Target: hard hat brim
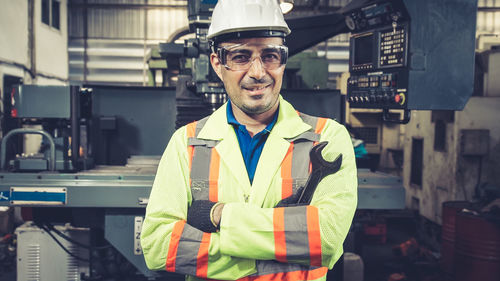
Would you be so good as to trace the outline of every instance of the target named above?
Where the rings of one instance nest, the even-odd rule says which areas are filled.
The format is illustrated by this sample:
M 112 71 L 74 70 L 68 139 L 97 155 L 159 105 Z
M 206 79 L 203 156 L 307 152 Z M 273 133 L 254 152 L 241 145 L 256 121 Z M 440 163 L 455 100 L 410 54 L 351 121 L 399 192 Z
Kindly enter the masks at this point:
M 239 28 L 227 29 L 217 33 L 211 34 L 206 37 L 211 40 L 219 42 L 230 39 L 248 38 L 259 37 L 280 37 L 284 38 L 292 32 L 288 27 L 278 26 L 261 26 L 263 27 Z

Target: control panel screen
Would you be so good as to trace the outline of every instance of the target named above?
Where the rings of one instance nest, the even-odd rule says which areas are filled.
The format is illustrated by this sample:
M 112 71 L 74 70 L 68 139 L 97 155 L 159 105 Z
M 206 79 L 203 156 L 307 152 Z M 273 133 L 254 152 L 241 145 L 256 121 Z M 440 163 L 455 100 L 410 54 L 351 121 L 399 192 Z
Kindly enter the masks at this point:
M 360 36 L 354 39 L 354 65 L 359 65 L 363 64 L 372 63 L 373 61 L 373 34 L 368 34 L 370 35 Z

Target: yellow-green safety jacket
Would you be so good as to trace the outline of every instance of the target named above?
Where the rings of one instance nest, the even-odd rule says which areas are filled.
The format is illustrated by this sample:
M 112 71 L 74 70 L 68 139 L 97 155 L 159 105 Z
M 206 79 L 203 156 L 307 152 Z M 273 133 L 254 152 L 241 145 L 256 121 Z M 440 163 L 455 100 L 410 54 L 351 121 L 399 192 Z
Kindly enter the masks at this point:
M 350 227 L 357 203 L 357 178 L 354 154 L 351 139 L 345 127 L 330 119 L 314 117 L 299 113 L 280 96 L 279 116 L 264 146 L 255 174 L 253 184 L 250 183 L 233 125 L 227 124 L 226 109 L 227 103 L 208 117 L 180 128 L 173 135 L 161 159 L 151 192 L 141 235 L 141 243 L 147 266 L 153 270 L 165 270 L 187 275 L 187 280 L 236 280 L 253 281 L 276 280 L 326 280 L 326 271 L 331 269 L 343 252 L 342 244 Z M 309 150 L 316 142 L 329 141 L 322 154 L 326 160 L 331 161 L 342 153 L 343 159 L 341 168 L 337 173 L 325 177 L 317 187 L 310 205 L 281 208 L 274 208 L 279 201 L 295 193 L 306 181 L 310 171 Z M 219 232 L 204 233 L 186 223 L 187 212 L 192 200 L 204 200 L 225 203 L 222 213 Z

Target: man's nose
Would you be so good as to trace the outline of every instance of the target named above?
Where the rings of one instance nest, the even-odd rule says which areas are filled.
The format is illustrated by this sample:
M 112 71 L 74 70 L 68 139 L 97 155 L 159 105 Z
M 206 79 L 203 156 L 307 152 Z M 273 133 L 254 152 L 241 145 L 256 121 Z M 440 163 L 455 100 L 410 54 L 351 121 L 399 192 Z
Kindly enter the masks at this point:
M 248 71 L 248 75 L 252 78 L 259 80 L 265 76 L 266 75 L 266 71 L 260 57 L 258 57 L 254 59 L 253 60 Z

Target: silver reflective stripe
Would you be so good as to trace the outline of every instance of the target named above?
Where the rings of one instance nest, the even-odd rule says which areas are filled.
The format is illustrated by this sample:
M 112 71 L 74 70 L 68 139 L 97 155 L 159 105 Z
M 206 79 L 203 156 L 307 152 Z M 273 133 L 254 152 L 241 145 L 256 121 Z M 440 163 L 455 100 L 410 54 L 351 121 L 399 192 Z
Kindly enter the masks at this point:
M 307 178 L 309 174 L 309 169 L 310 159 L 309 152 L 313 145 L 313 142 L 300 142 L 294 143 L 293 152 L 291 174 L 293 181 L 292 185 L 293 193 L 294 195 L 300 187 L 305 185 Z
M 207 180 L 192 180 L 191 183 L 192 200 L 209 200 L 209 181 Z
M 314 130 L 315 129 L 310 129 L 314 131 L 308 131 L 304 132 L 297 136 L 293 138 L 287 139 L 290 142 L 294 142 L 303 140 L 308 141 L 315 142 L 319 142 L 320 138 L 320 134 L 315 133 Z
M 308 115 L 303 113 L 299 113 L 299 115 L 303 121 L 305 123 L 311 126 L 312 127 L 312 131 L 314 132 L 316 127 L 317 122 L 319 118 L 314 116 Z
M 309 165 L 310 159 L 309 152 L 313 146 L 313 142 L 299 142 L 294 144 L 293 151 L 292 166 L 292 170 L 291 172 L 292 178 L 307 178 L 309 174 Z
M 203 235 L 203 232 L 187 224 L 185 224 L 182 234 L 180 238 L 177 253 L 175 265 L 175 272 L 178 273 L 190 275 L 196 275 L 197 263 L 197 258 L 199 250 Z
M 213 140 L 209 140 L 199 139 L 194 137 L 188 139 L 188 145 L 191 146 L 203 146 L 208 148 L 212 148 L 216 146 L 219 142 L 220 141 Z
M 194 147 L 191 171 L 190 170 L 191 188 L 193 200 L 209 200 L 209 177 L 212 148 L 216 146 L 220 141 L 199 139 L 197 137 L 200 132 L 207 121 L 209 117 L 205 117 L 197 122 L 195 132 L 195 138 L 188 138 L 188 145 L 192 146 Z
M 294 143 L 293 155 L 292 160 L 292 168 L 291 175 L 293 180 L 292 187 L 294 195 L 297 191 L 301 186 L 304 186 L 306 182 L 309 175 L 309 168 L 310 160 L 309 151 L 313 146 L 314 142 L 320 141 L 320 135 L 314 132 L 316 125 L 318 121 L 318 117 L 310 116 L 306 114 L 300 113 L 299 115 L 305 123 L 311 126 L 311 129 L 299 135 L 294 138 L 287 140 Z
M 197 121 L 197 123 L 195 131 L 195 137 L 197 137 L 199 133 L 206 123 L 209 117 L 209 116 L 206 117 L 201 119 Z
M 285 272 L 304 271 L 308 271 L 317 269 L 319 267 L 308 266 L 290 263 L 283 263 L 272 260 L 256 260 L 256 268 L 257 272 L 249 276 L 258 276 Z
M 309 245 L 309 240 L 307 224 L 306 206 L 300 206 L 298 207 L 289 207 L 284 209 L 284 225 L 286 245 L 286 250 L 287 260 L 307 260 L 310 258 Z
M 194 150 L 191 170 L 190 174 L 191 182 L 191 188 L 192 192 L 193 200 L 209 200 L 209 182 L 208 184 L 209 176 L 210 164 L 212 149 L 204 146 L 194 146 Z

